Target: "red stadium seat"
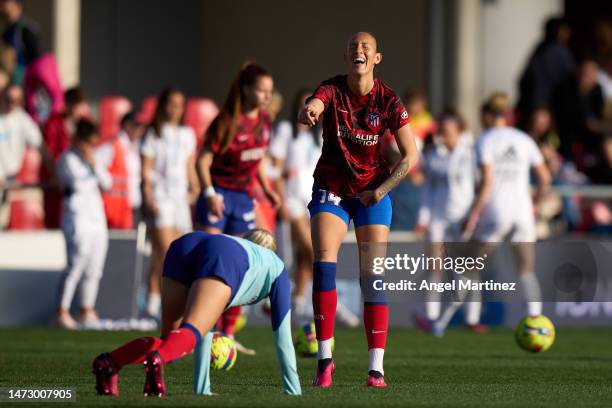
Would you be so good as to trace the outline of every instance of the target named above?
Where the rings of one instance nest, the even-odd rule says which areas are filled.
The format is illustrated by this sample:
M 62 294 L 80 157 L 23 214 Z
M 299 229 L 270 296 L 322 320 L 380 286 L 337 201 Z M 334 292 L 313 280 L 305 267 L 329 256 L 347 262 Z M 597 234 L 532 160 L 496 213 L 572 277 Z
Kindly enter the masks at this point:
M 187 101 L 184 119 L 184 124 L 191 127 L 196 134 L 198 147 L 201 145 L 204 134 L 219 111 L 217 105 L 211 100 L 207 98 L 192 97 Z
M 41 157 L 40 153 L 37 149 L 29 148 L 25 151 L 21 168 L 15 177 L 18 182 L 24 184 L 35 184 L 39 182 L 40 171 L 41 161 Z
M 151 96 L 144 99 L 141 104 L 140 110 L 138 113 L 138 120 L 143 123 L 148 124 L 152 121 L 155 111 L 157 104 L 157 97 Z
M 11 190 L 8 197 L 10 208 L 10 214 L 8 222 L 7 229 L 12 230 L 37 230 L 44 229 L 44 215 L 41 191 L 35 188 L 18 188 L 20 189 Z M 41 162 L 41 157 L 38 149 L 29 148 L 25 151 L 21 169 L 15 177 L 17 182 L 21 184 L 37 184 L 39 181 L 39 173 Z
M 101 138 L 101 142 L 104 142 L 114 138 L 120 130 L 120 122 L 123 116 L 129 112 L 132 108 L 132 104 L 127 98 L 120 96 L 106 96 L 101 99 L 99 107 L 99 126 Z

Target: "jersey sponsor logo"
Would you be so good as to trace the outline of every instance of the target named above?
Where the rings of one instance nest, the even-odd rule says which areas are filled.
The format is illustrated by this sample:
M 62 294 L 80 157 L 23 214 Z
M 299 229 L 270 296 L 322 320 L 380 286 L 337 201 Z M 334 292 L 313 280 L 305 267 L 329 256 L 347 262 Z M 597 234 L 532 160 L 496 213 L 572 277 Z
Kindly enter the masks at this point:
M 375 128 L 379 126 L 380 122 L 380 115 L 377 113 L 369 113 L 368 118 L 368 123 L 371 127 Z
M 261 148 L 246 149 L 241 152 L 240 159 L 242 161 L 249 161 L 258 160 L 262 159 L 265 155 L 265 150 L 267 149 L 259 147 Z
M 337 137 L 343 138 L 351 140 L 353 143 L 364 146 L 373 146 L 378 144 L 379 135 L 367 134 L 355 134 L 350 131 L 345 125 L 339 125 L 338 130 Z

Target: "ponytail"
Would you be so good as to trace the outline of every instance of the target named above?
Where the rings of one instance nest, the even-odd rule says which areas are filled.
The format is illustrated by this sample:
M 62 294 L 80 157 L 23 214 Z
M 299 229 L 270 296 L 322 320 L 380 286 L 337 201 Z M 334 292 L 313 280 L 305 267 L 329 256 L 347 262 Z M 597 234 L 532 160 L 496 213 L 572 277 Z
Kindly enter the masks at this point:
M 264 68 L 250 61 L 246 61 L 243 65 L 240 71 L 234 79 L 231 85 L 230 90 L 227 96 L 219 114 L 218 119 L 210 131 L 210 135 L 220 146 L 220 152 L 223 153 L 229 148 L 236 134 L 239 118 L 242 113 L 242 107 L 244 100 L 243 88 L 246 86 L 253 86 L 261 76 L 271 76 Z

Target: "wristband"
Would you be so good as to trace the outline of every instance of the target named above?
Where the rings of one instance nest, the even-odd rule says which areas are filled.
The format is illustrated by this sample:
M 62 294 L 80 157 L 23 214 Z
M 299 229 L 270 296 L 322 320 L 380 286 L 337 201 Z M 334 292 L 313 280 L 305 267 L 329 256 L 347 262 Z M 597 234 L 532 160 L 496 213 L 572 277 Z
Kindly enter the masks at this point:
M 217 195 L 217 194 L 213 186 L 210 186 L 205 189 L 204 194 L 206 198 L 209 198 L 214 196 Z

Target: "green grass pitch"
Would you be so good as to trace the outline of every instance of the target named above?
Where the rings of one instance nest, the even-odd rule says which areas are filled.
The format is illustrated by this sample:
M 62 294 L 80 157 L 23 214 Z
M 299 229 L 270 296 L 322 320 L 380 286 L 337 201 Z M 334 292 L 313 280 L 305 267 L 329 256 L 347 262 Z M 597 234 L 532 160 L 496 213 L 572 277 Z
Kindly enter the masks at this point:
M 451 329 L 443 339 L 432 338 L 409 329 L 391 330 L 385 361 L 387 389 L 366 389 L 367 352 L 363 330 L 337 329 L 335 357 L 337 366 L 333 389 L 314 389 L 309 385 L 314 372 L 315 360 L 299 358 L 298 363 L 304 396 L 290 397 L 282 395 L 276 358 L 270 330 L 263 328 L 248 328 L 237 337 L 246 345 L 255 348 L 259 354 L 253 357 L 240 355 L 234 368 L 228 372 L 213 372 L 212 390 L 220 395 L 205 397 L 191 395 L 192 357 L 168 366 L 166 373 L 168 396 L 160 399 L 142 397 L 143 372 L 140 366 L 126 367 L 120 374 L 120 395 L 118 399 L 96 396 L 89 363 L 98 353 L 109 350 L 143 333 L 123 332 L 70 332 L 44 328 L 38 329 L 0 329 L 0 387 L 68 387 L 77 389 L 77 403 L 68 406 L 197 406 L 201 407 L 224 406 L 272 407 L 283 406 L 326 407 L 384 406 L 457 407 L 539 407 L 543 406 L 592 407 L 612 407 L 612 330 L 559 329 L 554 347 L 546 353 L 535 355 L 522 351 L 515 345 L 512 332 L 506 329 L 498 329 L 484 335 L 476 335 L 460 329 Z

